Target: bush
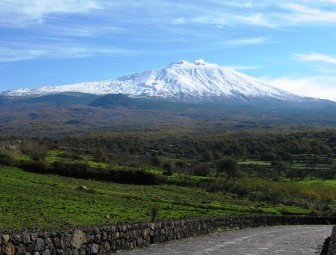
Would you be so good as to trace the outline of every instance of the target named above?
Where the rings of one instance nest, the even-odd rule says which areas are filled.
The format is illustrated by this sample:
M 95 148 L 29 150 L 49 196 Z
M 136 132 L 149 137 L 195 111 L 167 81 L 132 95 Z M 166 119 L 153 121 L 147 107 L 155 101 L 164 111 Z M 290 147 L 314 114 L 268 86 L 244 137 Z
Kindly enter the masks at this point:
M 236 160 L 230 157 L 226 157 L 218 162 L 217 169 L 217 174 L 226 173 L 228 179 L 232 178 L 230 177 L 235 177 L 239 176 L 239 168 L 238 164 Z
M 88 179 L 93 177 L 93 172 L 92 170 L 90 174 L 90 170 L 88 165 L 84 163 L 66 163 L 57 161 L 52 164 L 52 173 L 64 176 L 78 178 Z
M 156 175 L 142 170 L 128 170 L 124 171 L 114 170 L 110 170 L 106 172 L 109 174 L 108 179 L 104 179 L 113 182 L 129 184 L 148 185 L 159 184 L 164 182 L 164 179 L 159 176 Z
M 169 176 L 173 175 L 172 174 L 172 166 L 170 162 L 167 162 L 163 164 L 162 167 L 164 170 L 163 174 Z
M 46 146 L 42 144 L 40 144 L 36 142 L 31 142 L 27 141 L 21 146 L 21 150 L 23 154 L 29 155 L 30 159 L 36 161 L 40 160 L 44 160 L 48 154 L 48 150 Z
M 205 177 L 209 175 L 210 174 L 210 170 L 208 165 L 205 163 L 199 163 L 201 164 L 196 164 L 191 166 L 191 171 L 193 175 L 197 176 L 201 176 Z
M 152 165 L 157 167 L 161 166 L 162 163 L 159 157 L 155 156 L 154 155 L 151 159 L 151 163 Z
M 76 178 L 87 179 L 93 179 L 97 180 L 114 182 L 119 183 L 131 184 L 146 185 L 150 185 L 159 184 L 164 182 L 163 178 L 154 174 L 146 172 L 142 170 L 132 170 L 124 171 L 109 169 L 111 170 L 96 168 L 90 168 L 87 164 L 83 163 L 69 163 L 61 162 L 57 161 L 50 165 L 43 161 L 29 161 L 21 164 L 21 168 L 27 171 L 45 174 L 55 174 L 63 176 Z
M 5 153 L 0 153 L 0 165 L 8 166 L 12 166 L 14 164 L 14 160 L 9 154 Z
M 44 161 L 40 160 L 36 161 L 31 161 L 33 160 L 25 162 L 24 162 L 20 164 L 20 167 L 24 170 L 31 172 L 39 173 L 44 174 L 51 173 L 52 171 L 52 167 Z
M 234 184 L 232 182 L 228 181 L 214 181 L 216 182 L 212 182 L 204 183 L 204 188 L 205 188 L 207 192 L 216 192 L 220 191 L 231 192 L 234 188 Z
M 233 193 L 237 194 L 240 197 L 246 197 L 244 196 L 248 195 L 249 192 L 247 188 L 240 186 L 234 186 L 232 192 Z
M 283 201 L 281 199 L 280 200 L 277 194 L 275 193 L 264 190 L 261 191 L 254 191 L 250 193 L 249 194 L 248 199 L 252 201 L 256 201 L 270 203 L 277 204 Z

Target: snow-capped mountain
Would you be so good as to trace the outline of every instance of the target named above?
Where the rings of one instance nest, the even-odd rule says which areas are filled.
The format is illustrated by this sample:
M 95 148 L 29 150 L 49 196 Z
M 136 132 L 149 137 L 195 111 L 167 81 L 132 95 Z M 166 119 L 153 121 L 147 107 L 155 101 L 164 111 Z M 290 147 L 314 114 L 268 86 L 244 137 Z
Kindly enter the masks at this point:
M 40 96 L 54 94 L 74 92 L 99 95 L 112 94 L 124 94 L 130 97 L 137 98 L 155 97 L 167 99 L 190 101 L 207 101 L 227 99 L 241 99 L 239 100 L 266 98 L 284 101 L 301 101 L 304 97 L 297 96 L 282 90 L 275 88 L 256 79 L 238 72 L 232 69 L 208 63 L 201 59 L 193 62 L 183 61 L 172 63 L 165 68 L 161 69 L 151 70 L 121 77 L 116 80 L 107 80 L 95 82 L 91 82 L 60 86 L 50 87 L 44 87 L 28 89 L 21 89 L 2 92 L 0 95 L 13 97 L 24 96 Z

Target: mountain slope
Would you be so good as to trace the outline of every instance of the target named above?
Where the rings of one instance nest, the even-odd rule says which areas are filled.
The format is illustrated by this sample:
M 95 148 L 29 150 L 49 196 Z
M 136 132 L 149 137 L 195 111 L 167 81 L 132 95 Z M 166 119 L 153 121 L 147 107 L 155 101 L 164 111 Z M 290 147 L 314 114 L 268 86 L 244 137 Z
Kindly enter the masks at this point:
M 142 95 L 149 96 L 154 96 L 166 98 L 191 99 L 206 101 L 210 100 L 235 98 L 233 99 L 262 98 L 273 98 L 283 100 L 300 100 L 300 97 L 281 90 L 277 89 L 265 84 L 258 80 L 225 67 L 220 67 L 214 64 L 207 63 L 202 60 L 198 60 L 192 63 L 185 61 L 181 61 L 171 64 L 166 68 L 131 75 L 120 78 L 117 80 L 127 82 L 143 89 Z
M 134 74 L 122 77 L 116 80 L 109 80 L 51 87 L 44 87 L 29 89 L 21 89 L 8 91 L 0 93 L 0 95 L 13 97 L 20 96 L 40 96 L 53 94 L 73 92 L 99 95 L 114 94 L 124 94 L 130 97 L 137 98 L 146 98 L 150 97 L 174 100 L 191 101 L 210 101 L 233 100 L 246 101 L 258 99 L 273 99 L 283 101 L 300 101 L 305 100 L 304 98 L 270 86 L 258 80 L 230 69 L 213 64 L 207 63 L 203 60 L 198 60 L 194 62 L 181 61 L 173 63 L 162 69 L 152 70 Z

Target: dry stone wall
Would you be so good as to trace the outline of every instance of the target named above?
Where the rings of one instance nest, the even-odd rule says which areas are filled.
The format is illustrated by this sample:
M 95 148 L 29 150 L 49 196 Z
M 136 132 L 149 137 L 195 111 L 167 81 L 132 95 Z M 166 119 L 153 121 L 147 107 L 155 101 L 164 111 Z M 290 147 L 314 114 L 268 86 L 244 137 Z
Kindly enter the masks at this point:
M 84 227 L 65 230 L 49 231 L 42 231 L 0 232 L 0 255 L 14 255 L 18 254 L 27 255 L 84 255 L 107 254 L 122 250 L 132 249 L 138 247 L 148 246 L 154 243 L 160 243 L 190 237 L 208 234 L 218 230 L 222 231 L 230 229 L 254 227 L 278 225 L 324 224 L 336 224 L 336 218 L 330 217 L 287 216 L 236 216 L 232 217 L 223 217 L 185 220 L 173 220 L 151 223 L 147 223 L 127 225 L 122 225 L 94 227 Z
M 336 255 L 336 226 L 334 226 L 332 232 L 330 239 L 328 250 L 328 255 Z

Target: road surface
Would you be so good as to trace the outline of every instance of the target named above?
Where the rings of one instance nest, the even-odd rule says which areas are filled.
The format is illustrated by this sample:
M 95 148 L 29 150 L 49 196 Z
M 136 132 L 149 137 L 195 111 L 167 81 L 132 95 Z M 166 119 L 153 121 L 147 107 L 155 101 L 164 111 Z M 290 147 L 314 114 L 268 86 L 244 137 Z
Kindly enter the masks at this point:
M 124 255 L 172 255 L 176 254 L 191 255 L 201 255 L 205 254 L 214 255 L 269 255 L 273 254 L 294 255 L 303 254 L 307 255 L 314 254 L 320 254 L 324 241 L 331 234 L 332 226 L 279 226 L 239 230 L 219 233 L 215 233 L 211 235 L 185 239 L 173 242 L 162 244 L 157 244 L 146 248 L 123 252 Z

